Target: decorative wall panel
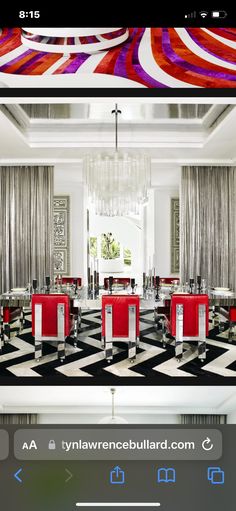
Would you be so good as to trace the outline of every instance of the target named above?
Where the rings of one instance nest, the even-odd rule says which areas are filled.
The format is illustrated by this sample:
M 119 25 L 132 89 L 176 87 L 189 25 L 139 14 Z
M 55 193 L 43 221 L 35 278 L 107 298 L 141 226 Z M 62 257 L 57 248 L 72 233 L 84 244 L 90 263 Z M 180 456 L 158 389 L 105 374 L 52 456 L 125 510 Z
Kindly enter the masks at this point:
M 179 263 L 180 259 L 179 257 L 180 249 L 179 234 L 180 236 L 179 227 L 179 198 L 172 198 L 171 201 L 171 273 L 179 273 Z
M 70 275 L 70 196 L 54 196 L 53 205 L 54 233 L 54 274 L 61 274 Z

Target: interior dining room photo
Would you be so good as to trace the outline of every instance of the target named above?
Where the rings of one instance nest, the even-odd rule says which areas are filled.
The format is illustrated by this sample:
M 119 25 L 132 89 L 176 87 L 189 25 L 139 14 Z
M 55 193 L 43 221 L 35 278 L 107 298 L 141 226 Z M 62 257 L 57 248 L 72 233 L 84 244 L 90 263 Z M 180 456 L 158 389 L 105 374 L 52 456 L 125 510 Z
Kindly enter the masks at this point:
M 35 384 L 64 382 L 88 385 L 142 384 L 159 385 L 231 385 L 235 383 L 236 367 L 236 100 L 232 98 L 85 98 L 21 98 L 3 99 L 0 106 L 0 298 L 1 313 L 0 334 L 0 381 L 17 382 L 19 377 Z
M 236 401 L 235 386 L 217 386 L 217 393 L 214 386 L 209 387 L 206 394 L 206 387 L 202 386 L 195 387 L 191 386 L 162 386 L 159 390 L 152 386 L 148 387 L 148 393 L 146 386 L 119 386 L 115 387 L 103 386 L 71 386 L 68 393 L 68 387 L 62 386 L 59 393 L 57 387 L 49 386 L 32 387 L 28 386 L 23 387 L 18 385 L 10 387 L 0 387 L 0 425 L 44 425 L 51 424 L 55 425 L 84 424 L 103 425 L 108 424 L 110 428 L 134 424 L 159 424 L 197 427 L 215 425 L 236 424 Z

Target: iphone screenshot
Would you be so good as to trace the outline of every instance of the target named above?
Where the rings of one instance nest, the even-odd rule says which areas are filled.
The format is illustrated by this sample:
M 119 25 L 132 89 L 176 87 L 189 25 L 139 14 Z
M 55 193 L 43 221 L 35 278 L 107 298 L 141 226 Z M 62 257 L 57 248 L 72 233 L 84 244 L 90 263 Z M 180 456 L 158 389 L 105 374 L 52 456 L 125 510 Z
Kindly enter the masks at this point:
M 196 510 L 234 511 L 236 434 L 236 12 L 227 5 L 176 7 L 154 6 L 149 2 L 141 10 L 136 6 L 131 16 L 122 6 L 85 7 L 43 8 L 2 8 L 0 35 L 0 495 L 5 508 L 11 511 L 58 511 L 130 509 Z

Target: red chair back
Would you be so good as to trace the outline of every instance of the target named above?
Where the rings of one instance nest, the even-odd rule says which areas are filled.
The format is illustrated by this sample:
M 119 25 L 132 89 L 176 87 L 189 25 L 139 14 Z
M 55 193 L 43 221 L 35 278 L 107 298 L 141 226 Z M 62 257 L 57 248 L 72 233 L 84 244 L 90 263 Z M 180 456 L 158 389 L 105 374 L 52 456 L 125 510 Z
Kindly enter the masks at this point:
M 176 311 L 177 305 L 183 305 L 183 337 L 194 337 L 199 335 L 199 317 L 198 306 L 204 304 L 206 307 L 206 337 L 208 334 L 209 328 L 209 324 L 208 320 L 209 316 L 209 299 L 208 295 L 204 294 L 200 295 L 188 294 L 173 294 L 171 300 L 171 310 L 170 319 L 171 335 L 175 337 L 176 335 L 176 318 L 177 316 Z
M 180 279 L 176 277 L 160 277 L 160 286 L 163 282 L 163 284 L 172 284 L 174 280 L 179 282 L 178 283 L 179 285 Z
M 113 277 L 113 282 L 114 286 L 116 284 L 129 285 L 131 281 L 131 279 L 127 277 Z M 107 289 L 109 288 L 109 278 L 104 278 L 104 288 Z
M 232 322 L 236 322 L 236 306 L 231 306 L 229 309 L 229 321 Z
M 42 337 L 55 337 L 58 335 L 57 328 L 57 310 L 58 304 L 64 304 L 65 322 L 65 332 L 64 330 L 65 337 L 69 336 L 71 330 L 70 305 L 70 299 L 68 295 L 62 294 L 51 295 L 39 294 L 32 294 L 32 335 L 35 336 L 35 304 L 42 304 Z
M 81 287 L 82 283 L 82 278 L 80 277 L 63 276 L 62 276 L 61 280 L 62 284 L 73 284 L 76 279 L 77 283 L 77 286 L 80 287 Z
M 129 337 L 129 305 L 136 305 L 136 336 L 139 337 L 139 317 L 140 301 L 139 296 L 135 295 L 134 296 L 116 295 L 102 296 L 102 334 L 103 338 L 106 334 L 105 329 L 105 305 L 112 305 L 113 322 L 112 329 L 112 333 L 113 337 Z

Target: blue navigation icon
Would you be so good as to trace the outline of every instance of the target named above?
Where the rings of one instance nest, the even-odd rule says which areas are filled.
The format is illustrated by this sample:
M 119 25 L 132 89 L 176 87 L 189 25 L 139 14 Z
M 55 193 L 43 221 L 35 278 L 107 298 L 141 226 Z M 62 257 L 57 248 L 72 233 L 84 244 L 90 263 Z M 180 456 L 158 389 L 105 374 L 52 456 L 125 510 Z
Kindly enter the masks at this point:
M 160 483 L 175 483 L 176 481 L 176 472 L 174 468 L 166 468 L 162 467 L 157 470 L 157 482 Z
M 208 476 L 208 481 L 213 485 L 223 485 L 225 481 L 225 475 L 223 470 L 219 467 L 208 467 L 207 478 Z
M 22 472 L 22 468 L 18 469 L 18 471 L 14 474 L 14 478 L 20 483 L 22 483 L 22 480 L 19 474 Z
M 110 472 L 110 484 L 115 484 L 124 485 L 125 483 L 125 472 L 119 466 L 115 466 Z

